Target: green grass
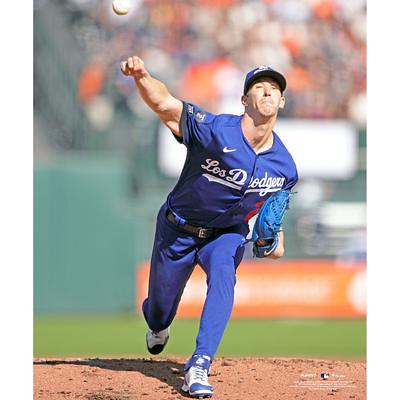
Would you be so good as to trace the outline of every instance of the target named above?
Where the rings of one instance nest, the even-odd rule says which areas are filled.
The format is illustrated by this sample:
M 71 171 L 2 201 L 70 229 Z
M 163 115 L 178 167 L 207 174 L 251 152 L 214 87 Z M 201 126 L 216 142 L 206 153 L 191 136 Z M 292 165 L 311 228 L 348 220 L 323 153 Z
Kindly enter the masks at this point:
M 346 358 L 364 359 L 366 350 L 366 324 L 364 319 L 351 320 L 305 319 L 232 319 L 229 323 L 216 356 L 270 356 Z M 120 315 L 116 316 L 76 316 L 34 317 L 34 357 L 62 357 L 85 356 L 126 357 L 147 356 L 145 341 L 146 326 L 142 318 L 129 315 Z M 163 355 L 190 355 L 194 349 L 198 320 L 175 320 L 171 327 L 171 338 Z

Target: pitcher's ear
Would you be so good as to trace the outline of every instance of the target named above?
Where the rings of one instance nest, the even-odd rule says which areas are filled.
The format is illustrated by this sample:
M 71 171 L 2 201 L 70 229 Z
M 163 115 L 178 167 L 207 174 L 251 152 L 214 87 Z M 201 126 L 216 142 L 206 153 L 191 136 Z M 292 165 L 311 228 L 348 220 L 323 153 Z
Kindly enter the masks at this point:
M 245 105 L 245 108 L 248 104 L 247 101 L 248 97 L 247 95 L 243 95 L 241 98 L 241 101 L 244 107 Z
M 282 96 L 280 101 L 279 108 L 282 109 L 284 108 L 285 104 L 285 98 L 286 97 Z

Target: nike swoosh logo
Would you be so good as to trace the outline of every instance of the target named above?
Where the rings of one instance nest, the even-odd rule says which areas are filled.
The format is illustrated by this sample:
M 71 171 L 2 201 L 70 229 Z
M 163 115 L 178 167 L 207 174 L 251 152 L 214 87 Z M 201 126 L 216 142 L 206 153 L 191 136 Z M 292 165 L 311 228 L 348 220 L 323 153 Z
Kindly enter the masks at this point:
M 227 153 L 236 151 L 238 149 L 229 149 L 226 147 L 224 147 L 223 150 L 224 153 Z

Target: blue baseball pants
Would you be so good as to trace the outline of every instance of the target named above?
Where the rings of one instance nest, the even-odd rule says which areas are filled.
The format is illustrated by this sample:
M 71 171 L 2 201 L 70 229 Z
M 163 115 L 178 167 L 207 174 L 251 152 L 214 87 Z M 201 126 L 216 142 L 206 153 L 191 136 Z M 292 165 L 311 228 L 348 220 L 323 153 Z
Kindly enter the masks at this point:
M 213 359 L 231 314 L 234 301 L 234 288 L 236 281 L 236 270 L 243 257 L 244 250 L 243 241 L 248 232 L 247 224 L 226 229 L 215 237 L 207 239 L 201 239 L 189 233 L 184 232 L 166 218 L 167 206 L 165 203 L 161 208 L 157 218 L 156 230 L 151 262 L 148 296 L 143 303 L 142 307 L 145 319 L 150 329 L 157 331 L 167 328 L 172 322 L 176 314 L 179 303 L 186 284 L 196 264 L 200 265 L 207 275 L 207 293 L 200 321 L 200 325 L 196 341 L 196 348 L 193 354 L 207 355 Z

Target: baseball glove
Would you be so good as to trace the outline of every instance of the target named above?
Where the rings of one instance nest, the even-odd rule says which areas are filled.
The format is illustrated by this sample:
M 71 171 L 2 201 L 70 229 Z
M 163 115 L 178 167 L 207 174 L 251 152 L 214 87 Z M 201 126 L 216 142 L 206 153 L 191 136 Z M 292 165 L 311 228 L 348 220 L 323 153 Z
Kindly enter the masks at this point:
M 288 208 L 289 200 L 293 192 L 286 190 L 281 190 L 271 195 L 262 206 L 257 217 L 253 230 L 251 240 L 253 242 L 253 252 L 254 256 L 260 258 L 268 256 L 275 250 L 278 245 L 279 238 L 278 233 L 280 229 L 285 211 Z

